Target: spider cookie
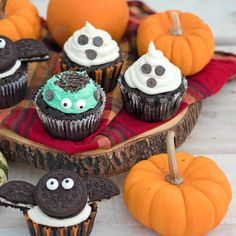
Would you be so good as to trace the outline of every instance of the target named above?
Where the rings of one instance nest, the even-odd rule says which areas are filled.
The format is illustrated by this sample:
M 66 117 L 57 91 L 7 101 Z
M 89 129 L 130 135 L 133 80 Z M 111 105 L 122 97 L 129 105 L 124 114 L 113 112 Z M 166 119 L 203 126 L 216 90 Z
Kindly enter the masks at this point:
M 27 64 L 30 62 L 39 61 L 43 61 L 49 59 L 48 53 L 47 49 L 43 43 L 39 41 L 31 39 L 22 39 L 15 42 L 11 41 L 9 38 L 0 35 L 0 109 L 6 108 L 14 105 L 23 99 L 26 93 L 28 80 L 27 69 Z
M 106 178 L 95 176 L 97 177 L 89 177 L 85 179 L 81 178 L 77 173 L 65 170 L 56 170 L 46 174 L 41 178 L 36 186 L 26 182 L 20 181 L 12 181 L 7 183 L 0 187 L 0 205 L 8 207 L 9 206 L 23 211 L 31 236 L 60 235 L 60 236 L 75 235 L 81 235 L 85 236 L 89 235 L 92 229 L 97 211 L 97 207 L 95 201 L 100 201 L 104 199 L 108 199 L 120 193 L 118 186 Z
M 102 88 L 98 85 L 88 76 L 86 72 L 70 71 L 64 71 L 54 76 L 48 80 L 45 86 L 41 89 L 36 97 L 36 109 L 44 127 L 51 136 L 62 139 L 76 140 L 80 140 L 95 132 L 99 127 L 102 117 L 103 111 L 105 106 L 106 98 L 105 94 Z
M 105 92 L 111 91 L 115 88 L 123 63 L 121 54 L 117 42 L 112 39 L 109 33 L 101 29 L 97 29 L 89 23 L 87 21 L 86 24 L 82 29 L 75 31 L 73 35 L 68 39 L 64 45 L 64 51 L 61 57 L 61 64 L 62 70 L 66 70 L 70 69 L 80 71 L 86 71 L 91 78 L 92 78 L 104 88 Z
M 166 120 L 176 113 L 181 103 L 183 95 L 187 87 L 187 83 L 186 78 L 182 77 L 180 69 L 174 65 L 165 57 L 161 51 L 155 49 L 155 44 L 151 42 L 148 49 L 148 52 L 130 66 L 121 77 L 120 81 L 120 85 L 125 107 L 129 113 L 142 120 L 152 122 Z

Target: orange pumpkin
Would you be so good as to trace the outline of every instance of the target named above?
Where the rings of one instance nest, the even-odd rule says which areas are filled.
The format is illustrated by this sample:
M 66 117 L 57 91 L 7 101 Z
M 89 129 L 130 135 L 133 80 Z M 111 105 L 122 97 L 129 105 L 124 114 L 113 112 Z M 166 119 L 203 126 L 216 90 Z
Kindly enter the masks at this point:
M 65 41 L 73 34 L 73 32 L 83 27 L 86 21 L 88 21 L 93 25 L 98 28 L 105 30 L 110 33 L 113 38 L 117 41 L 119 41 L 124 33 L 128 22 L 128 6 L 126 0 L 63 0 L 50 0 L 48 8 L 47 17 L 47 22 L 49 30 L 52 36 L 59 46 L 63 46 Z
M 140 162 L 131 169 L 126 178 L 124 186 L 124 200 L 133 217 L 145 226 L 156 231 L 161 235 L 168 236 L 200 236 L 204 235 L 218 225 L 226 213 L 232 196 L 230 185 L 227 179 L 222 171 L 213 160 L 203 156 L 195 157 L 190 154 L 184 153 L 176 153 L 176 159 L 175 156 L 173 132 L 169 132 L 167 141 L 168 145 L 168 155 L 164 154 L 153 156 L 149 159 Z
M 0 0 L 0 35 L 4 35 L 14 41 L 24 38 L 38 39 L 40 35 L 40 18 L 37 10 L 35 6 L 28 0 Z
M 146 53 L 149 45 L 150 41 L 154 41 L 156 48 L 162 51 L 167 58 L 174 64 L 179 67 L 185 76 L 194 74 L 200 71 L 209 62 L 213 55 L 214 51 L 214 39 L 213 34 L 208 25 L 203 22 L 200 18 L 193 14 L 174 11 L 165 11 L 167 12 L 158 13 L 145 18 L 141 23 L 138 30 L 137 41 L 138 51 L 140 56 Z

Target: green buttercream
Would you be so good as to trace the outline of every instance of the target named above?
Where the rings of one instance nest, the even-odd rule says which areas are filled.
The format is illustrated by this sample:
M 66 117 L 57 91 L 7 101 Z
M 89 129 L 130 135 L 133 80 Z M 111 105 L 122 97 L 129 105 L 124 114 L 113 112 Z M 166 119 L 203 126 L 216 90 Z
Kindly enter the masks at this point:
M 55 81 L 59 80 L 58 76 L 60 76 L 60 74 L 56 76 L 54 76 L 48 80 L 43 90 L 43 98 L 44 100 L 49 106 L 68 114 L 77 114 L 82 113 L 94 108 L 98 103 L 94 96 L 94 92 L 98 89 L 97 88 L 92 80 L 93 79 L 90 79 L 88 84 L 87 84 L 78 91 L 66 91 L 62 88 L 55 84 Z M 48 100 L 46 96 L 46 92 L 50 89 L 53 93 L 52 99 Z M 70 104 L 72 105 L 68 104 L 68 99 Z M 80 79 L 82 78 L 77 78 Z

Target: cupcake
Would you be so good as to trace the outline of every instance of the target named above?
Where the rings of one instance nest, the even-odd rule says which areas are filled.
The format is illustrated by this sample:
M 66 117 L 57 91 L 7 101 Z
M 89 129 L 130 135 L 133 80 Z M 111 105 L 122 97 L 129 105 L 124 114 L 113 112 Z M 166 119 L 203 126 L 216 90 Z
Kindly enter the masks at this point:
M 49 79 L 44 87 L 38 93 L 36 97 L 36 110 L 47 132 L 52 136 L 56 138 L 74 140 L 80 140 L 95 132 L 99 127 L 102 117 L 103 111 L 105 106 L 106 98 L 105 94 L 102 88 L 98 85 L 89 77 L 86 72 L 72 71 L 65 71 L 55 75 L 50 79 Z
M 125 108 L 132 115 L 142 120 L 150 122 L 161 121 L 168 119 L 176 113 L 181 103 L 183 95 L 187 87 L 187 80 L 181 75 L 181 71 L 166 58 L 161 51 L 155 49 L 155 44 L 151 42 L 148 49 L 148 52 L 131 65 L 121 77 L 120 81 L 120 85 Z
M 8 207 L 8 206 L 22 210 L 31 236 L 52 236 L 56 235 L 65 236 L 88 236 L 92 230 L 97 211 L 96 201 L 100 201 L 104 199 L 108 199 L 120 193 L 118 186 L 106 178 L 97 176 L 83 179 L 76 173 L 68 170 L 55 170 L 44 175 L 35 186 L 27 182 L 19 181 L 11 181 L 5 184 L 0 187 L 0 205 Z
M 7 108 L 13 106 L 24 98 L 27 90 L 28 77 L 27 72 L 27 66 L 28 62 L 39 61 L 43 61 L 49 58 L 47 49 L 42 42 L 36 40 L 30 39 L 23 39 L 13 42 L 8 38 L 4 36 L 0 36 L 0 109 Z
M 94 28 L 90 23 L 86 22 L 86 25 L 80 30 L 75 31 L 73 35 L 68 39 L 64 45 L 64 51 L 62 54 L 60 59 L 62 70 L 69 70 L 86 71 L 90 77 L 103 87 L 106 93 L 110 92 L 116 87 L 118 78 L 120 74 L 122 67 L 123 63 L 121 54 L 118 46 L 116 41 L 112 40 L 110 34 L 103 30 Z

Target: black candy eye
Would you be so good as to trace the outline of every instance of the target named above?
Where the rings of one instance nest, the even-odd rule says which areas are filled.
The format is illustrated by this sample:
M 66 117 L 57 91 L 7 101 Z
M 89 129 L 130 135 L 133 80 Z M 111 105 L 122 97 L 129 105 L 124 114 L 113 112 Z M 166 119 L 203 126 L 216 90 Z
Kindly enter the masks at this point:
M 157 76 L 161 76 L 165 73 L 166 69 L 162 66 L 157 66 L 155 69 L 155 73 Z
M 95 37 L 93 40 L 93 44 L 97 47 L 101 47 L 103 44 L 103 39 L 99 36 Z
M 85 50 L 86 55 L 89 60 L 93 60 L 96 59 L 97 55 L 97 52 L 96 51 L 91 49 L 86 49 L 88 50 Z
M 71 100 L 67 98 L 64 98 L 63 100 L 62 98 L 61 105 L 65 110 L 66 108 L 66 110 L 71 108 L 72 104 Z
M 87 36 L 85 35 L 80 35 L 78 38 L 78 43 L 81 45 L 86 45 L 87 44 L 89 40 Z
M 82 99 L 80 100 L 78 100 L 76 104 L 76 106 L 78 110 L 83 110 L 86 106 L 86 101 Z
M 149 78 L 146 83 L 149 88 L 151 88 L 155 87 L 157 83 L 155 79 L 153 78 Z
M 51 101 L 53 98 L 53 91 L 51 90 L 47 90 L 45 94 L 45 98 L 49 101 Z
M 143 64 L 141 68 L 142 73 L 147 74 L 151 73 L 152 69 L 151 65 L 150 65 L 146 63 L 147 64 Z
M 0 49 L 1 49 L 5 48 L 6 42 L 4 39 L 0 38 Z

